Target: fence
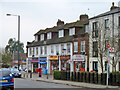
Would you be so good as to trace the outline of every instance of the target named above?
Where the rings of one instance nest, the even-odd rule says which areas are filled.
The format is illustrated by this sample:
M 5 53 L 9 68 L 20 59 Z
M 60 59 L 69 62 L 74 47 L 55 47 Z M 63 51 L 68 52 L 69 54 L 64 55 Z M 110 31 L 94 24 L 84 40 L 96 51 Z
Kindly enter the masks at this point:
M 65 80 L 74 81 L 79 82 L 83 82 L 90 83 L 99 84 L 106 85 L 107 74 L 105 73 L 101 74 L 103 73 L 99 74 L 97 73 L 83 72 L 65 72 L 61 71 L 63 72 L 59 71 L 55 71 L 54 74 L 54 79 Z M 120 86 L 120 73 L 115 73 L 117 74 L 110 73 L 109 78 L 109 85 L 115 85 Z

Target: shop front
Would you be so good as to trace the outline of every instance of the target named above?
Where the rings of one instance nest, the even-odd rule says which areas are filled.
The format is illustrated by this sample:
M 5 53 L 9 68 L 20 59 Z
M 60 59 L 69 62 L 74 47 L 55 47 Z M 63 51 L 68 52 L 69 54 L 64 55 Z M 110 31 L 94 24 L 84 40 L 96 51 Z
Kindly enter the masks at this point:
M 70 65 L 69 61 L 70 59 L 70 55 L 62 55 L 61 57 L 60 55 L 61 65 L 61 71 L 70 71 Z
M 58 56 L 49 56 L 50 64 L 50 71 L 51 75 L 54 71 L 59 71 L 59 61 Z
M 39 65 L 41 69 L 42 67 L 42 72 L 40 73 L 45 74 L 46 74 L 47 66 L 47 61 L 46 63 L 47 59 L 46 57 L 40 57 L 39 60 Z
M 38 57 L 32 57 L 31 64 L 32 69 L 31 67 L 33 73 L 37 73 L 38 66 L 39 62 Z
M 78 71 L 85 71 L 86 62 L 85 61 L 85 56 L 83 55 L 73 55 L 74 66 L 74 70 L 75 72 Z

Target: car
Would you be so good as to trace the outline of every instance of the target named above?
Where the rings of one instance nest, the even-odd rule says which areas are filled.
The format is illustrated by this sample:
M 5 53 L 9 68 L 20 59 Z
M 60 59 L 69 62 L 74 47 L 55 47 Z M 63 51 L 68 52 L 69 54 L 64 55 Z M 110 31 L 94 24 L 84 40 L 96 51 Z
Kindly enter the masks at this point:
M 0 71 L 0 86 L 3 90 L 6 89 L 14 90 L 14 79 L 11 73 L 10 69 L 6 68 L 1 68 Z
M 18 69 L 14 68 L 11 68 L 11 72 L 14 78 L 15 77 L 16 78 L 17 77 L 21 78 L 21 73 Z

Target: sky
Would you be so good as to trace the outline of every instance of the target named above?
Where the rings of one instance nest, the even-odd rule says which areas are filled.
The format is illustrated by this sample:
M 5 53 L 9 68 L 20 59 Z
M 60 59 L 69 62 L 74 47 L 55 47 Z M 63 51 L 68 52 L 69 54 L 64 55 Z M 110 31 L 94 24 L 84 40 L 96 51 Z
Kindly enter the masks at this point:
M 8 40 L 11 38 L 16 38 L 17 41 L 18 39 L 18 17 L 16 16 L 6 16 L 6 14 L 20 15 L 20 41 L 24 43 L 24 49 L 26 53 L 26 46 L 28 41 L 30 42 L 34 40 L 34 34 L 40 30 L 41 29 L 49 28 L 55 26 L 58 19 L 59 19 L 67 23 L 73 22 L 79 20 L 79 16 L 82 14 L 88 14 L 90 19 L 92 17 L 108 11 L 109 11 L 113 1 L 117 7 L 120 0 L 0 0 L 0 47 L 4 47 L 3 48 L 8 44 Z

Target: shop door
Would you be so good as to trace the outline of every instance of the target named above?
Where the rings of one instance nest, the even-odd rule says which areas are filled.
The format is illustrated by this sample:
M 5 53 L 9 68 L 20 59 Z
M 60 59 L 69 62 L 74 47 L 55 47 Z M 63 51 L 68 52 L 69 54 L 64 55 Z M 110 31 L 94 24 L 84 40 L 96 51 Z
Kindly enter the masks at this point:
M 38 63 L 34 63 L 33 66 L 33 72 L 37 73 L 38 65 Z

